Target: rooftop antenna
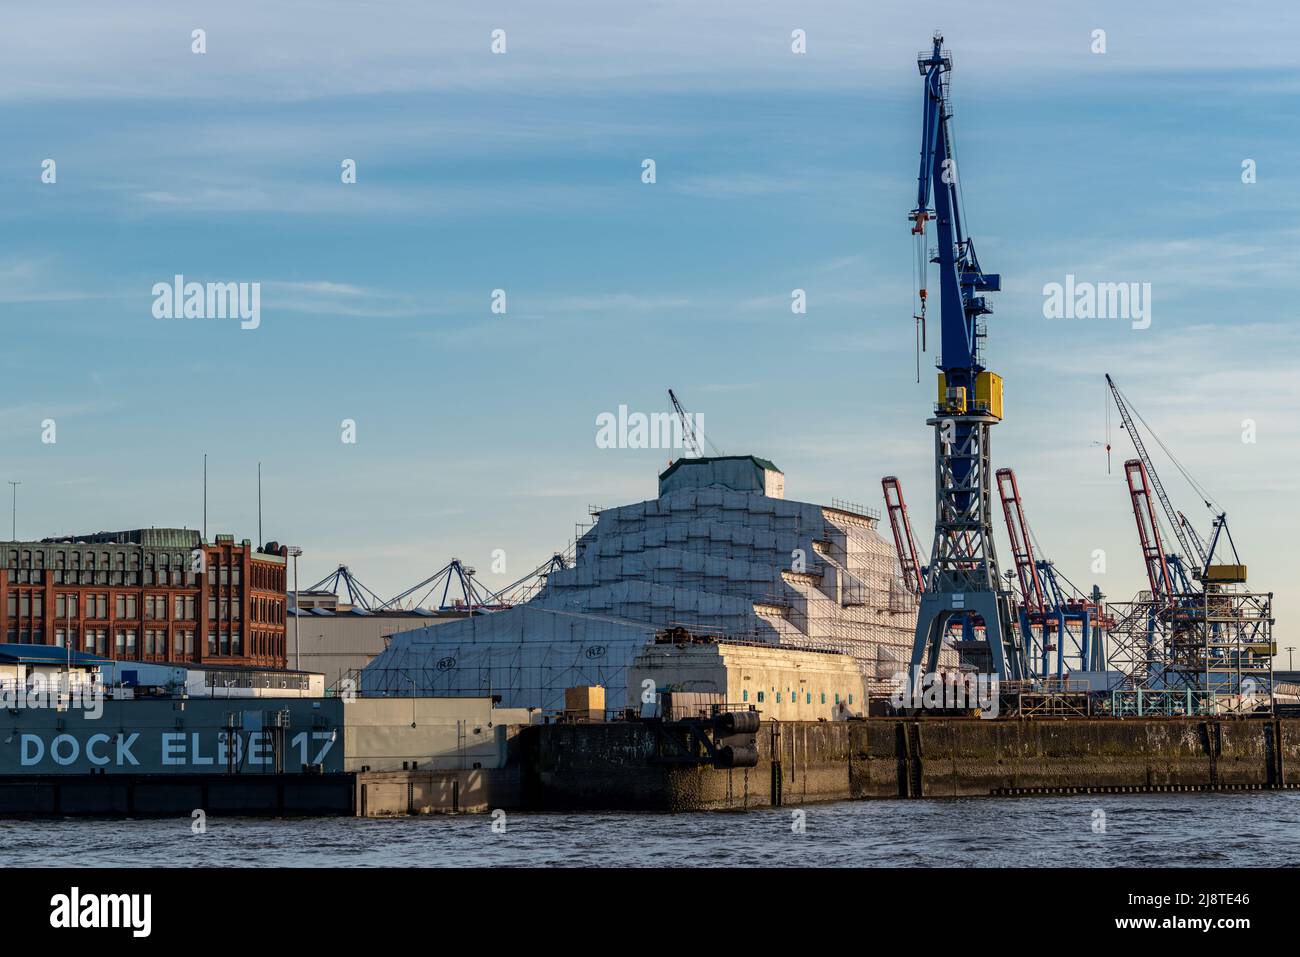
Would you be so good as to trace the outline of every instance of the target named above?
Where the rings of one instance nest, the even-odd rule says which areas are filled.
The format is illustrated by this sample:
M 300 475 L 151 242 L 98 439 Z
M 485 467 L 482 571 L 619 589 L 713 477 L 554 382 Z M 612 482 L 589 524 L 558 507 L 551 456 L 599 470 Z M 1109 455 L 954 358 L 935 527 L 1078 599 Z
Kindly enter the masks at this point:
M 258 546 L 259 548 L 264 544 L 262 520 L 262 496 L 261 473 L 261 464 L 259 461 L 257 470 L 258 480 Z
M 16 534 L 16 494 L 17 488 L 22 482 L 11 480 L 7 483 L 12 486 L 13 496 L 11 541 L 17 541 Z
M 202 538 L 206 543 L 207 537 L 207 454 L 205 453 L 203 459 L 203 533 Z

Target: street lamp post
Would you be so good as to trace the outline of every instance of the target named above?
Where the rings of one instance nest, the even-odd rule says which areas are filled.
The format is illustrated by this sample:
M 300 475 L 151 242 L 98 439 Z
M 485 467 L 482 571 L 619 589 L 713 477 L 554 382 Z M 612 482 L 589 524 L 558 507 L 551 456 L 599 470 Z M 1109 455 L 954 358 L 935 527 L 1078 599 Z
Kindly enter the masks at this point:
M 293 558 L 294 598 L 294 636 L 295 670 L 301 670 L 300 663 L 300 638 L 299 634 L 300 624 L 300 611 L 298 589 L 298 557 L 303 554 L 302 549 L 296 546 L 289 546 L 288 555 Z

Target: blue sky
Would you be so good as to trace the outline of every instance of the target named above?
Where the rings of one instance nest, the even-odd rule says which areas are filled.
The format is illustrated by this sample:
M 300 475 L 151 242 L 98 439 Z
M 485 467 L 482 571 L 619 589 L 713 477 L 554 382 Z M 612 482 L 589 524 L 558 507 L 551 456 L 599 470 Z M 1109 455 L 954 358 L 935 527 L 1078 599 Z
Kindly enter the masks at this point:
M 653 497 L 662 451 L 596 448 L 595 416 L 609 410 L 665 411 L 671 385 L 725 452 L 764 454 L 786 470 L 789 498 L 880 503 L 879 476 L 900 474 L 919 524 L 929 517 L 931 368 L 913 381 L 910 209 L 914 201 L 921 87 L 913 59 L 938 25 L 955 56 L 956 135 L 968 220 L 986 269 L 1001 273 L 987 361 L 1007 378 L 1007 417 L 994 434 L 995 462 L 1017 468 L 1027 513 L 1044 548 L 1072 579 L 1124 600 L 1143 584 L 1121 463 L 1131 452 L 1117 429 L 1111 476 L 1103 453 L 1106 370 L 1226 509 L 1256 585 L 1276 590 L 1283 646 L 1299 599 L 1294 500 L 1297 467 L 1297 146 L 1300 16 L 1292 5 L 1244 4 L 1214 16 L 1170 3 L 1099 4 L 1084 12 L 1032 3 L 977 5 L 656 3 L 622 9 L 599 3 L 186 4 L 175 8 L 127 2 L 17 12 L 0 42 L 0 288 L 3 478 L 19 480 L 19 536 L 201 521 L 201 455 L 211 456 L 209 530 L 256 537 L 255 464 L 263 462 L 266 536 L 302 544 L 304 585 L 344 561 L 377 592 L 394 594 L 457 555 L 502 584 L 565 545 L 588 509 Z M 199 281 L 261 282 L 262 326 L 154 320 L 150 287 L 178 273 Z M 1050 321 L 1042 317 L 1042 287 L 1070 273 L 1088 281 L 1152 283 L 1152 328 L 1111 320 Z M 1169 491 L 1191 516 L 1205 512 L 1167 465 Z M 791 289 L 807 289 L 808 315 L 790 314 Z M 1108 573 L 1088 574 L 1094 548 L 1107 549 Z M 489 312 L 492 289 L 507 290 L 507 315 Z M 490 32 L 506 29 L 508 53 L 491 55 Z M 507 574 L 488 572 L 494 548 L 507 550 Z M 340 183 L 342 159 L 357 160 L 358 183 Z M 807 30 L 807 55 L 789 52 L 794 28 Z M 57 160 L 58 183 L 40 183 L 40 162 Z M 190 53 L 192 29 L 207 30 L 207 54 Z M 357 420 L 357 444 L 340 443 L 342 419 Z M 1107 53 L 1090 53 L 1092 30 L 1106 29 Z M 57 420 L 57 444 L 40 442 L 44 418 Z M 657 161 L 657 183 L 640 182 L 642 159 Z M 1256 160 L 1258 182 L 1241 183 L 1241 161 Z M 1240 441 L 1246 418 L 1256 420 L 1257 442 Z

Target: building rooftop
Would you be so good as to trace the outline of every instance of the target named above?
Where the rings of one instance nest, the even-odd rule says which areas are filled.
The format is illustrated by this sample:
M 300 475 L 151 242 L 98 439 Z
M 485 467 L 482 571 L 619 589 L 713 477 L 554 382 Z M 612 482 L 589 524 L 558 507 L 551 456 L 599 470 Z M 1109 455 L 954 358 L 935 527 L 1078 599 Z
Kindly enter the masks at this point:
M 152 547 L 172 548 L 177 547 L 192 548 L 202 543 L 199 531 L 185 528 L 148 528 L 111 532 L 103 531 L 86 534 L 67 535 L 45 538 L 40 540 L 42 544 L 73 543 L 100 544 L 131 544 Z
M 687 457 L 677 459 L 663 472 L 658 476 L 661 481 L 670 476 L 680 468 L 688 466 L 703 465 L 724 462 L 739 462 L 748 461 L 766 471 L 781 472 L 779 468 L 769 460 L 752 455 L 735 455 L 737 456 Z
M 26 664 L 65 665 L 69 659 L 68 651 L 61 646 L 11 643 L 0 643 L 0 664 Z M 110 659 L 79 651 L 71 651 L 71 663 L 76 667 L 92 667 L 111 663 Z
M 658 478 L 659 497 L 686 489 L 721 488 L 739 492 L 756 493 L 775 498 L 784 498 L 784 474 L 771 461 L 751 455 L 682 458 L 672 463 Z

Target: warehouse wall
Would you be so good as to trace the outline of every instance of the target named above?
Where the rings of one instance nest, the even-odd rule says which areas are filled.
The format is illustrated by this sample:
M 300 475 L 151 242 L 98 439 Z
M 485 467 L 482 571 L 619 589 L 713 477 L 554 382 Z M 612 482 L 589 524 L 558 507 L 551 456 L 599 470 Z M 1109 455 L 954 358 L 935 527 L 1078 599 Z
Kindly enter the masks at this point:
M 375 772 L 400 770 L 415 765 L 420 769 L 441 770 L 503 767 L 506 758 L 507 722 L 520 719 L 517 711 L 500 714 L 493 711 L 491 698 L 357 698 L 344 705 L 344 771 L 358 771 L 364 766 Z
M 725 643 L 709 644 L 683 644 L 655 643 L 643 649 L 628 669 L 628 701 L 641 702 L 646 680 L 653 682 L 654 692 L 674 691 L 723 692 L 727 704 L 752 705 L 766 719 L 785 721 L 841 720 L 865 712 L 864 681 L 857 661 L 850 656 L 779 648 Z

